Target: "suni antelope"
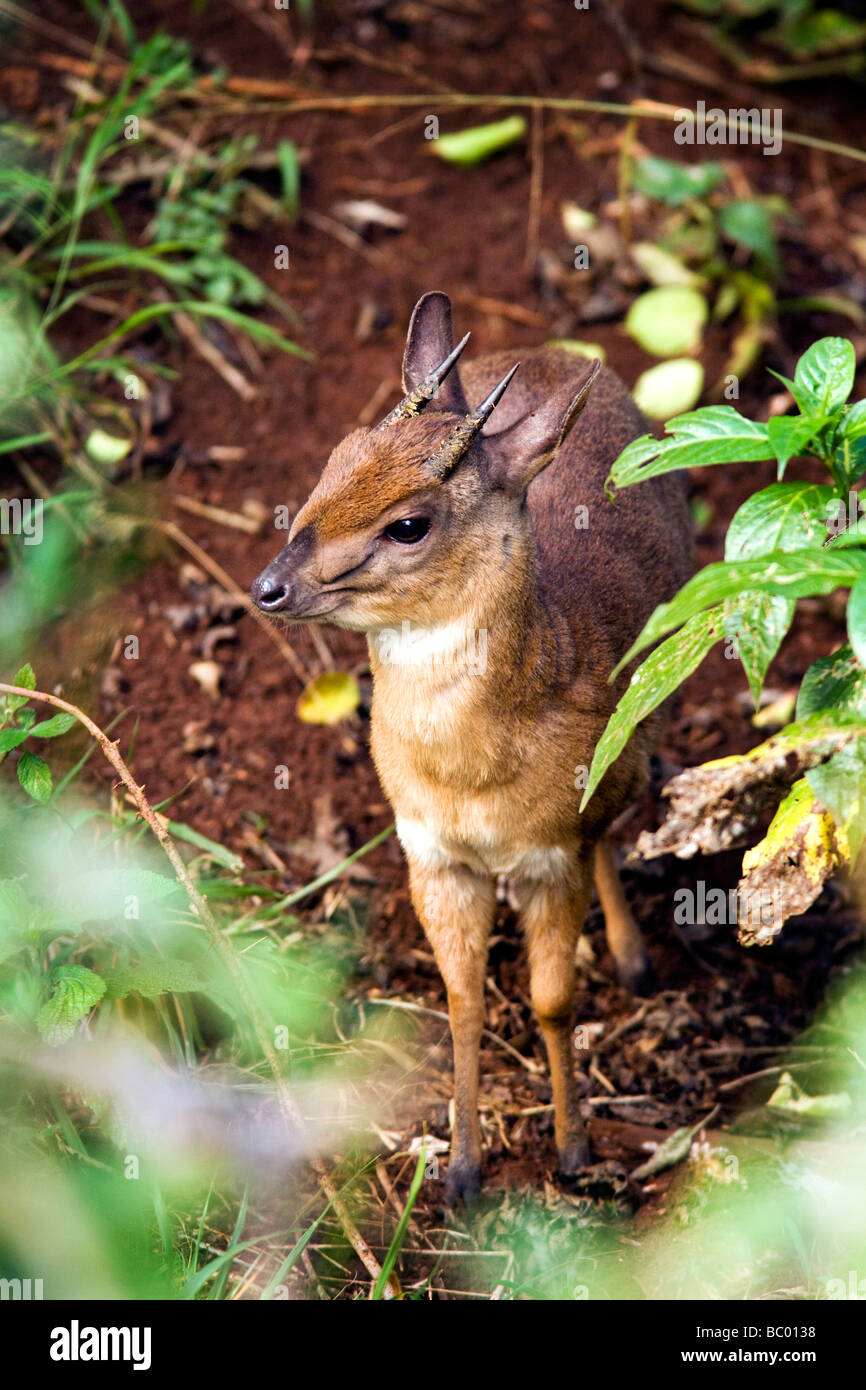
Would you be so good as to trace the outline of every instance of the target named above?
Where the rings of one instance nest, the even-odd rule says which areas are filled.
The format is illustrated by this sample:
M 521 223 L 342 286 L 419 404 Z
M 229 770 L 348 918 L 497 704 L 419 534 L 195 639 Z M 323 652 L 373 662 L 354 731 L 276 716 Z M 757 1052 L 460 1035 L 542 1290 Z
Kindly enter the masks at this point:
M 655 606 L 671 597 L 691 571 L 690 522 L 681 478 L 666 474 L 609 500 L 603 490 L 613 460 L 647 425 L 615 373 L 560 349 L 542 348 L 524 353 L 518 373 L 512 357 L 498 352 L 458 367 L 468 336 L 454 348 L 449 298 L 435 291 L 422 297 L 411 316 L 403 364 L 404 398 L 377 427 L 352 431 L 333 451 L 313 492 L 294 520 L 287 545 L 257 578 L 251 592 L 261 610 L 298 622 L 324 621 L 367 633 L 373 679 L 371 750 L 408 862 L 412 902 L 432 947 L 447 990 L 455 1069 L 455 1119 L 446 1188 L 448 1201 L 473 1195 L 480 1183 L 481 1139 L 477 1108 L 486 965 L 499 875 L 508 876 L 527 940 L 532 996 L 550 1061 L 559 1173 L 572 1176 L 590 1160 L 573 1069 L 572 1024 L 576 946 L 595 880 L 620 981 L 636 992 L 647 986 L 649 958 L 624 896 L 605 831 L 641 788 L 662 718 L 657 712 L 639 728 L 581 816 L 578 769 L 586 767 L 629 674 L 609 686 L 609 674 Z

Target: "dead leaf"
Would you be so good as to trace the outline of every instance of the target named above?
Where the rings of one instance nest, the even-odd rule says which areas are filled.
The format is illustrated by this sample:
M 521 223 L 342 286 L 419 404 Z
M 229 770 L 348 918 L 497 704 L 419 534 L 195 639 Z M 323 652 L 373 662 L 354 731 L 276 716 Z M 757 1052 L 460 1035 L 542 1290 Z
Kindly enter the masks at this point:
M 212 660 L 205 660 L 192 663 L 188 669 L 189 674 L 210 697 L 215 700 L 219 698 L 219 689 L 222 670 L 218 663 Z
M 303 722 L 315 724 L 334 724 L 355 711 L 360 703 L 360 690 L 356 680 L 350 674 L 341 672 L 326 672 L 307 684 L 299 699 L 296 708 L 298 718 Z
M 819 894 L 825 881 L 849 860 L 847 838 L 812 792 L 804 777 L 796 783 L 779 807 L 763 840 L 743 856 L 743 875 L 738 886 L 739 918 L 739 941 L 743 946 L 766 945 L 780 932 L 787 918 L 805 912 Z

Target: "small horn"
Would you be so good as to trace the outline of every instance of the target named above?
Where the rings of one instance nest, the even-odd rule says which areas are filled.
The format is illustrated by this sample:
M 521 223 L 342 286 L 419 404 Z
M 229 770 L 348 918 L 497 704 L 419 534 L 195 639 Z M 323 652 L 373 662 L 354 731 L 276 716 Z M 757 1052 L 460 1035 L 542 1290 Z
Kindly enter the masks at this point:
M 468 332 L 441 364 L 428 374 L 381 422 L 378 428 L 383 430 L 401 419 L 413 417 L 423 411 L 452 369 L 468 342 L 470 336 Z
M 437 479 L 444 479 L 456 466 L 467 451 L 473 440 L 483 427 L 506 390 L 520 365 L 518 361 L 489 394 L 476 410 L 465 417 L 428 461 L 427 467 Z

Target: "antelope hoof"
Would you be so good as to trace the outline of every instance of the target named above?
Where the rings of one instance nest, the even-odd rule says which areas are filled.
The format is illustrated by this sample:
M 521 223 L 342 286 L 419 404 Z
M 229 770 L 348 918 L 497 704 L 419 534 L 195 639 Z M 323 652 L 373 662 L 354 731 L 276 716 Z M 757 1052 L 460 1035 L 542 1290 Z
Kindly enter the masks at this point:
M 481 1188 L 481 1165 L 459 1159 L 450 1161 L 445 1180 L 445 1205 L 450 1208 L 460 1204 L 469 1205 L 479 1196 Z
M 584 1137 L 572 1139 L 558 1154 L 557 1176 L 566 1182 L 579 1176 L 583 1170 L 593 1162 L 592 1156 L 588 1140 Z
M 632 962 L 621 964 L 617 967 L 617 978 L 619 985 L 633 995 L 640 997 L 646 997 L 658 992 L 659 983 L 653 966 L 648 956 L 644 955 Z

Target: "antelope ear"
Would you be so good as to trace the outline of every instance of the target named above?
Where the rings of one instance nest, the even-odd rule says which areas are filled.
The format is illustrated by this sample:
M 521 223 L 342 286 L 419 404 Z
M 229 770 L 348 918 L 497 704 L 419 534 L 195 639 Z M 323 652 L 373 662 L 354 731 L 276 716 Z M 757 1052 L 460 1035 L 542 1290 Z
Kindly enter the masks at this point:
M 484 438 L 484 449 L 489 461 L 488 475 L 493 485 L 516 495 L 524 493 L 534 478 L 551 463 L 587 402 L 592 384 L 601 365 L 597 359 L 587 363 L 586 371 L 577 390 L 572 382 L 553 393 L 534 411 L 521 417 L 500 433 Z
M 402 372 L 404 393 L 409 394 L 433 371 L 440 365 L 453 349 L 453 340 L 450 299 L 443 292 L 430 292 L 422 297 L 415 306 L 408 329 Z M 448 411 L 462 416 L 470 412 L 459 377 L 459 367 L 455 365 L 439 388 L 427 409 Z

